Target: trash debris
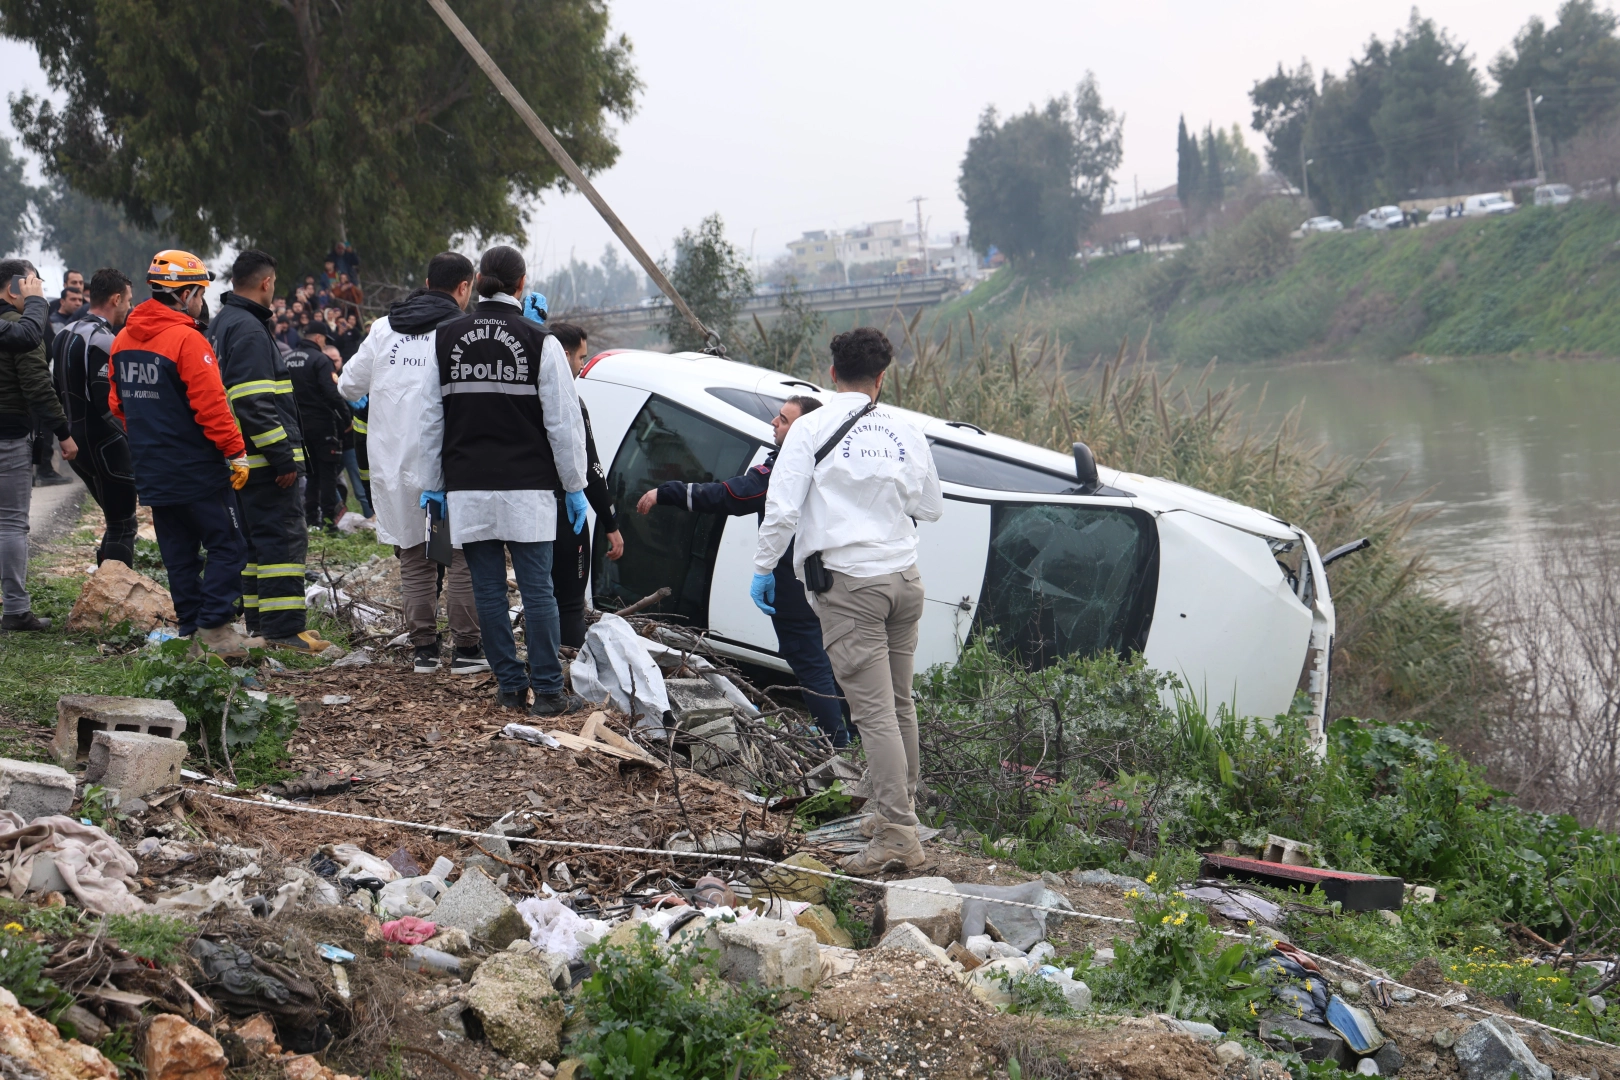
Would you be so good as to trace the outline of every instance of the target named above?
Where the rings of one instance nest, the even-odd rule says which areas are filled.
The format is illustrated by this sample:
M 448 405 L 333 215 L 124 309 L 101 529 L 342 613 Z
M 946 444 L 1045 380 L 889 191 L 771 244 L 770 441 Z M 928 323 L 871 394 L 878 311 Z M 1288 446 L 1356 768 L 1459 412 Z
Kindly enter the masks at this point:
M 355 961 L 355 954 L 328 943 L 317 943 L 317 949 L 322 959 L 330 963 L 338 964 L 349 963 Z
M 177 618 L 169 592 L 155 580 L 137 572 L 119 560 L 109 559 L 101 563 L 94 574 L 87 579 L 68 616 L 67 630 L 74 633 L 97 632 L 127 621 L 135 632 L 146 633 L 160 626 L 175 626 Z
M 1074 910 L 1065 897 L 1037 880 L 1014 886 L 993 886 L 957 883 L 954 888 L 964 896 L 961 912 L 963 940 L 983 932 L 987 920 L 993 922 L 1004 941 L 1023 953 L 1047 936 L 1047 911 L 995 903 L 1000 900 L 1049 908 Z
M 391 618 L 388 612 L 352 597 L 345 590 L 333 586 L 316 584 L 306 588 L 305 601 L 310 611 L 325 611 L 335 616 L 346 615 L 362 628 L 370 628 Z
M 1392 910 L 1401 907 L 1404 883 L 1401 878 L 1362 874 L 1210 853 L 1204 853 L 1201 874 L 1210 877 L 1241 877 L 1281 887 L 1320 885 L 1329 900 L 1340 903 L 1345 910 Z
M 542 746 L 552 749 L 561 749 L 561 743 L 555 738 L 542 732 L 537 728 L 515 723 L 507 723 L 501 733 L 506 737 L 520 740 L 535 745 Z
M 331 706 L 349 704 L 352 700 L 351 695 L 337 694 L 328 694 L 321 697 L 321 703 L 327 706 Z
M 620 713 L 637 718 L 639 728 L 663 729 L 663 715 L 671 709 L 662 673 L 647 651 L 643 640 L 624 618 L 605 612 L 591 627 L 569 670 L 574 692 L 594 704 L 611 703 Z
M 424 944 L 412 945 L 406 964 L 406 969 L 412 971 L 429 970 L 456 975 L 461 974 L 462 966 L 460 957 Z
M 605 921 L 584 919 L 556 897 L 538 898 L 522 900 L 515 906 L 529 932 L 527 939 L 537 950 L 562 956 L 570 963 L 581 958 L 585 949 L 605 937 L 609 928 Z
M 270 793 L 283 798 L 293 799 L 310 798 L 338 794 L 349 791 L 353 782 L 350 777 L 327 773 L 309 772 L 295 779 L 280 782 L 270 785 L 268 789 Z
M 204 935 L 192 942 L 191 954 L 206 975 L 200 986 L 235 1015 L 248 1016 L 261 1012 L 271 1017 L 282 1045 L 297 1053 L 315 1053 L 332 1041 L 332 1031 L 326 1023 L 315 984 L 286 967 L 254 955 L 230 941 Z
M 382 923 L 381 930 L 384 940 L 396 943 L 410 945 L 422 944 L 433 938 L 437 932 L 437 924 L 412 916 L 405 916 L 398 919 Z
M 712 907 L 736 908 L 737 904 L 736 894 L 724 881 L 712 875 L 705 875 L 696 881 L 693 891 L 693 904 L 699 908 Z
M 1371 1017 L 1366 1011 L 1348 1003 L 1337 994 L 1330 998 L 1326 1011 L 1327 1024 L 1339 1034 L 1354 1053 L 1365 1056 L 1375 1053 L 1386 1041 Z
M 335 668 L 356 667 L 369 665 L 373 662 L 372 649 L 368 646 L 361 646 L 334 661 L 331 666 Z
M 101 829 L 60 815 L 39 817 L 27 824 L 17 812 L 0 810 L 0 880 L 13 898 L 21 897 L 32 885 L 36 859 L 47 858 L 65 886 L 84 909 L 96 914 L 129 914 L 140 910 L 146 905 L 128 890 L 128 881 L 139 868 L 139 863 Z
M 1184 891 L 1186 898 L 1207 903 L 1210 911 L 1238 923 L 1254 922 L 1268 926 L 1280 926 L 1284 910 L 1279 905 L 1251 891 L 1233 887 L 1228 883 L 1201 879 L 1195 888 Z

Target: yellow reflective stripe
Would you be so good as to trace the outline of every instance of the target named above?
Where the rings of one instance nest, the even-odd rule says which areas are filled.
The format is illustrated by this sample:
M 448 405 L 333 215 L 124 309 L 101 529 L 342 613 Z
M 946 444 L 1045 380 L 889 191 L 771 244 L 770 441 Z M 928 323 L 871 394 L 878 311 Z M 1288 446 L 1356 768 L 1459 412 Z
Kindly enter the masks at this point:
M 269 463 L 268 459 L 262 455 L 245 455 L 245 460 L 249 468 L 267 467 Z
M 245 608 L 259 608 L 259 597 L 256 595 L 250 595 L 244 594 L 242 598 L 243 602 Z
M 249 575 L 256 574 L 258 570 L 258 564 L 254 563 L 247 563 L 242 572 L 245 575 Z
M 258 607 L 261 612 L 302 609 L 306 606 L 303 596 L 295 596 L 293 597 L 262 598 L 259 602 Z
M 261 393 L 275 393 L 277 389 L 276 383 L 272 380 L 251 380 L 231 387 L 227 389 L 228 400 L 233 402 L 245 397 Z
M 293 449 L 293 457 L 296 462 L 301 462 L 305 461 L 304 449 L 300 446 Z
M 274 392 L 278 394 L 293 394 L 293 389 L 292 384 L 290 379 L 286 380 L 278 380 L 274 382 Z
M 358 434 L 366 434 L 368 430 L 366 421 L 356 415 L 353 420 L 353 430 Z
M 261 448 L 284 440 L 288 437 L 284 426 L 279 426 L 268 431 L 250 436 L 255 446 Z
M 305 570 L 305 564 L 261 564 L 258 570 L 258 575 L 261 579 L 276 577 L 303 577 Z
M 362 482 L 369 482 L 371 477 L 370 470 L 368 469 L 362 469 L 360 472 Z

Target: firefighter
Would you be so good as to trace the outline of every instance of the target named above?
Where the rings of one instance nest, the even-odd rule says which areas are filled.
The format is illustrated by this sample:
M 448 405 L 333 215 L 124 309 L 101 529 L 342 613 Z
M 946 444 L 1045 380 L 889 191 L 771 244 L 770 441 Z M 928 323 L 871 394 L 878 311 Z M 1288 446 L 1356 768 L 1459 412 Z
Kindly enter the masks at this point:
M 211 274 L 194 254 L 170 249 L 155 255 L 146 278 L 154 296 L 134 309 L 109 349 L 112 377 L 108 390 L 108 409 L 124 425 L 141 502 L 152 508 L 153 522 L 182 637 L 191 635 L 208 648 L 225 656 L 242 656 L 250 643 L 231 628 L 248 551 L 237 514 L 235 493 L 249 478 L 244 439 L 232 416 L 211 346 L 194 327 Z
M 320 329 L 312 328 L 304 332 L 299 344 L 286 353 L 284 359 L 293 388 L 303 435 L 307 484 L 303 502 L 306 524 L 312 531 L 326 522 L 334 526 L 344 513 L 337 486 L 343 465 L 342 439 L 353 419 L 349 406 L 338 391 L 337 376 L 332 359 L 324 351 L 327 341 L 323 323 Z
M 308 629 L 304 588 L 308 538 L 298 478 L 305 469 L 305 454 L 298 410 L 288 369 L 267 325 L 276 281 L 276 261 L 265 252 L 249 248 L 238 255 L 231 270 L 232 291 L 224 295 L 220 312 L 212 321 L 209 337 L 217 353 L 232 412 L 251 446 L 249 479 L 237 496 L 249 548 L 242 600 L 247 628 L 273 645 L 309 654 L 323 652 L 330 644 Z

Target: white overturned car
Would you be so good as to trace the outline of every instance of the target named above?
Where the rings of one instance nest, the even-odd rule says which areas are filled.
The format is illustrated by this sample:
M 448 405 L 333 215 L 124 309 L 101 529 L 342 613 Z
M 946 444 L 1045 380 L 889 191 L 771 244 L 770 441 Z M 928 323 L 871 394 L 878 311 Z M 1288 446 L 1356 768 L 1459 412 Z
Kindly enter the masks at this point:
M 1082 447 L 1073 457 L 984 432 L 973 425 L 912 413 L 910 418 L 931 442 L 947 505 L 941 520 L 919 526 L 919 563 L 927 599 L 916 659 L 917 671 L 955 660 L 963 644 L 987 626 L 1034 663 L 1076 653 L 1142 651 L 1151 667 L 1179 675 L 1202 700 L 1235 706 L 1243 715 L 1271 716 L 1286 711 L 1299 688 L 1311 699 L 1313 736 L 1320 736 L 1335 618 L 1322 559 L 1308 534 L 1268 514 L 1170 481 L 1096 467 Z M 707 630 L 718 651 L 783 671 L 771 622 L 748 600 L 757 525 L 756 517 L 720 518 L 663 506 L 643 517 L 632 509 L 639 495 L 665 481 L 701 482 L 728 478 L 764 458 L 773 442 L 769 422 L 783 400 L 797 394 L 826 397 L 821 387 L 760 368 L 697 354 L 608 351 L 591 359 L 578 382 L 617 506 L 626 547 L 621 561 L 608 563 L 598 536 L 592 592 L 608 610 L 670 586 L 661 610 Z

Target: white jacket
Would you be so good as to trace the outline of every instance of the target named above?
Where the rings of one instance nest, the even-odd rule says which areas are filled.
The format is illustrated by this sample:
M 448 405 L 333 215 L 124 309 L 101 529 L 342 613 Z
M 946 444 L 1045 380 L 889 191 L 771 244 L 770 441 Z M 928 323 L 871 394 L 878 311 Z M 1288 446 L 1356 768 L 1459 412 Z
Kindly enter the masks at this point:
M 772 471 L 764 519 L 759 529 L 755 573 L 771 574 L 790 541 L 794 543 L 795 574 L 803 581 L 803 560 L 819 550 L 826 568 L 854 577 L 876 577 L 910 568 L 916 562 L 916 521 L 937 521 L 944 509 L 937 470 L 925 437 L 897 412 L 881 405 L 861 419 L 816 467 L 814 453 L 853 415 L 871 400 L 863 393 L 840 393 L 792 424 Z
M 378 542 L 409 548 L 426 541 L 426 514 L 419 504 L 425 480 L 439 474 L 438 450 L 442 441 L 442 411 L 439 407 L 439 374 L 435 351 L 435 332 L 411 335 L 394 332 L 387 317 L 376 319 L 366 338 L 339 376 L 339 389 L 345 399 L 353 402 L 369 394 L 367 449 L 371 479 L 371 499 L 377 521 Z M 441 430 L 428 430 L 436 422 Z

